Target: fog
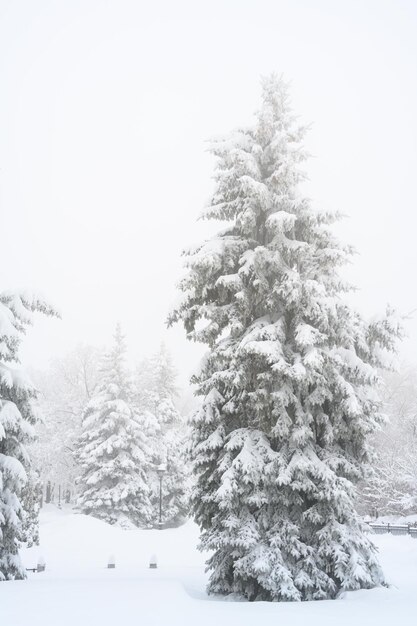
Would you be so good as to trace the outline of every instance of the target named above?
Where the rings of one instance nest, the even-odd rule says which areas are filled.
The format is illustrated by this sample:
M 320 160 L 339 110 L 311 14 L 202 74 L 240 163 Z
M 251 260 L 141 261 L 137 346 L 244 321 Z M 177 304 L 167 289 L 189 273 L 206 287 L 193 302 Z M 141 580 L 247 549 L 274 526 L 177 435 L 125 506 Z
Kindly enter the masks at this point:
M 39 368 L 80 342 L 107 344 L 119 320 L 128 338 L 132 360 L 151 353 L 162 339 L 172 352 L 183 382 L 195 366 L 202 349 L 187 342 L 180 327 L 166 331 L 165 320 L 176 295 L 176 284 L 181 274 L 181 249 L 211 233 L 213 226 L 196 220 L 210 195 L 213 160 L 207 152 L 206 139 L 250 122 L 259 102 L 259 76 L 275 71 L 290 80 L 294 110 L 304 122 L 313 123 L 306 142 L 312 156 L 308 164 L 309 182 L 306 190 L 318 208 L 338 210 L 347 216 L 336 230 L 359 251 L 347 275 L 358 287 L 354 302 L 367 316 L 383 310 L 388 302 L 405 315 L 417 308 L 414 269 L 417 265 L 416 227 L 417 111 L 417 45 L 415 37 L 417 6 L 413 1 L 278 1 L 144 2 L 120 0 L 56 1 L 0 1 L 0 227 L 2 235 L 0 273 L 3 288 L 27 288 L 41 292 L 62 312 L 62 320 L 39 319 L 24 344 L 23 361 Z M 417 347 L 417 316 L 407 320 L 401 356 L 413 362 Z

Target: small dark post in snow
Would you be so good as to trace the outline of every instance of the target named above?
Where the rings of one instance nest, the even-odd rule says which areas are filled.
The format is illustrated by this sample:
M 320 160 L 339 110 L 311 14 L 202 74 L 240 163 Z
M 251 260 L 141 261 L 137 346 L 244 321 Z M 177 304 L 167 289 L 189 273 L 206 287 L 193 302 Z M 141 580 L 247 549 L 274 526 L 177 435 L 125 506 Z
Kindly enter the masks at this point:
M 44 572 L 46 568 L 46 563 L 44 557 L 40 556 L 39 557 L 37 563 L 37 570 L 35 571 L 39 572 L 37 573 Z
M 114 555 L 110 555 L 108 561 L 108 569 L 114 569 L 115 567 L 115 557 Z
M 156 555 L 152 555 L 150 559 L 149 566 L 149 568 L 154 569 L 158 568 L 157 567 L 157 559 Z

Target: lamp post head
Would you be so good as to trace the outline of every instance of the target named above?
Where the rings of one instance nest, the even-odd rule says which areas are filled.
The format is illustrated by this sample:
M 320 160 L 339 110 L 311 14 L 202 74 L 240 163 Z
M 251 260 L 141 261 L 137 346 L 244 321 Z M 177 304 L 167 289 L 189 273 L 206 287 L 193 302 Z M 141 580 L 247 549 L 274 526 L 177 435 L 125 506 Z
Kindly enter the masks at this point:
M 161 477 L 163 476 L 167 469 L 166 464 L 162 463 L 163 464 L 158 465 L 157 470 L 158 475 Z

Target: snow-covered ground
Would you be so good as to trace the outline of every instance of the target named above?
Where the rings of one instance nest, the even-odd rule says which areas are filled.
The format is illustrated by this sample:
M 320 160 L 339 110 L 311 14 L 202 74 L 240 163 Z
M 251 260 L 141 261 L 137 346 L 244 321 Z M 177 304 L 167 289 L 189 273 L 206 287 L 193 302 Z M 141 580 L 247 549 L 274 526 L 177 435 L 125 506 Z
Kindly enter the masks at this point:
M 44 573 L 29 573 L 28 580 L 0 583 L 0 626 L 11 626 L 251 626 L 258 624 L 280 626 L 396 626 L 415 626 L 417 612 L 417 540 L 407 536 L 376 536 L 383 568 L 392 587 L 349 593 L 341 600 L 299 603 L 248 603 L 209 598 L 205 593 L 204 557 L 195 548 L 199 531 L 191 522 L 178 529 L 155 531 L 126 531 L 110 526 L 98 520 L 51 507 L 41 513 L 41 547 L 22 551 L 25 567 L 35 567 L 39 556 L 45 557 L 46 569 Z M 152 554 L 158 555 L 158 569 L 149 569 L 149 560 Z M 115 555 L 116 569 L 107 569 L 108 556 Z

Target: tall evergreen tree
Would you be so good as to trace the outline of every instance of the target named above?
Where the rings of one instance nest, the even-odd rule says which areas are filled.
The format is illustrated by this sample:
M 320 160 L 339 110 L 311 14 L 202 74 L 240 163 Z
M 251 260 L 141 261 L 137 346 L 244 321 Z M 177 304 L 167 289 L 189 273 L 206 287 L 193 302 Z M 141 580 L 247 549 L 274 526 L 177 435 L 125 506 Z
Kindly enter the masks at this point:
M 113 348 L 104 356 L 101 372 L 101 380 L 96 394 L 87 405 L 83 418 L 83 431 L 77 442 L 76 456 L 81 468 L 81 474 L 78 482 L 80 490 L 78 505 L 81 511 L 110 523 L 128 527 L 132 525 L 147 526 L 151 520 L 152 512 L 147 474 L 149 467 L 151 453 L 148 443 L 148 437 L 153 431 L 152 416 L 139 411 L 135 404 L 131 381 L 126 365 L 126 348 L 124 338 L 118 325 L 115 335 Z
M 367 438 L 380 421 L 377 368 L 384 366 L 385 355 L 394 349 L 399 329 L 391 315 L 367 323 L 344 302 L 343 294 L 349 289 L 337 271 L 350 257 L 351 249 L 340 244 L 329 227 L 337 216 L 315 211 L 298 189 L 304 175 L 299 165 L 307 158 L 301 143 L 306 130 L 298 125 L 290 109 L 287 88 L 281 79 L 272 77 L 263 81 L 262 105 L 254 126 L 213 142 L 212 151 L 217 159 L 216 190 L 203 217 L 228 223 L 217 236 L 185 254 L 188 272 L 180 285 L 185 297 L 169 318 L 171 323 L 181 320 L 189 338 L 206 344 L 209 350 L 199 374 L 193 377 L 204 404 L 193 418 L 192 453 L 197 481 L 192 497 L 193 513 L 202 530 L 201 547 L 211 552 L 209 592 L 225 594 L 236 593 L 251 600 L 301 600 L 334 598 L 339 591 L 373 587 L 384 580 L 372 546 L 354 509 L 355 483 L 362 477 L 368 456 Z
M 24 538 L 22 534 L 22 519 L 24 515 L 21 499 L 21 493 L 27 479 L 26 469 L 31 465 L 24 445 L 34 436 L 34 425 L 37 419 L 34 404 L 36 393 L 34 387 L 19 367 L 18 351 L 27 326 L 32 323 L 32 314 L 37 311 L 49 315 L 56 314 L 44 301 L 26 294 L 3 292 L 0 296 L 0 580 L 21 579 L 26 576 L 18 554 L 19 542 Z

